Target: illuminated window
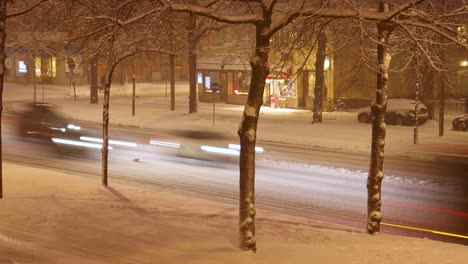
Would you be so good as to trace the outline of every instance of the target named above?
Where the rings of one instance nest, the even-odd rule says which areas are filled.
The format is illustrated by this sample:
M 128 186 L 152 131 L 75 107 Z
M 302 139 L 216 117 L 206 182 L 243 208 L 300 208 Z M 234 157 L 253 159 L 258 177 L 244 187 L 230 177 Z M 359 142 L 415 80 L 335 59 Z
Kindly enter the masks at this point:
M 37 77 L 41 77 L 41 58 L 39 57 L 35 57 L 34 60 L 35 72 L 35 76 Z
M 204 76 L 204 91 L 210 93 L 212 93 L 213 92 L 211 88 L 211 87 L 213 83 L 217 83 L 218 87 L 218 90 L 215 92 L 219 93 L 220 75 L 220 73 L 218 72 L 207 72 L 209 73 Z
M 19 60 L 18 63 L 18 72 L 21 73 L 27 73 L 27 66 L 25 62 L 26 61 Z
M 49 69 L 51 69 L 50 76 L 55 78 L 56 76 L 56 57 L 52 57 L 50 60 L 50 65 Z
M 210 76 L 205 76 L 205 91 L 210 92 L 211 92 L 211 80 Z
M 467 38 L 467 27 L 465 26 L 459 26 L 458 28 L 457 26 L 458 37 L 457 35 L 457 40 L 463 43 L 466 43 L 467 41 L 466 36 Z
M 249 71 L 237 71 L 239 72 L 234 72 L 233 81 L 233 94 L 237 95 L 241 94 L 245 95 L 249 93 L 250 87 L 251 75 Z
M 328 70 L 330 67 L 330 61 L 327 57 L 324 61 L 324 70 Z
M 314 96 L 315 88 L 315 72 L 311 72 L 309 73 L 308 84 L 308 96 L 314 97 L 312 96 Z
M 202 73 L 198 73 L 197 76 L 197 80 L 198 84 L 203 84 L 203 74 Z

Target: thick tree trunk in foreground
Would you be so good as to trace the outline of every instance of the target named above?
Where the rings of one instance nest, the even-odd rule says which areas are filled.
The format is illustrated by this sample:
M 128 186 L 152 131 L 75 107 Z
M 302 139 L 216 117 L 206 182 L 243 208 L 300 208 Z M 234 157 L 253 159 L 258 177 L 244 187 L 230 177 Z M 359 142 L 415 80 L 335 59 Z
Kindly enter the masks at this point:
M 6 8 L 7 0 L 1 0 L 0 3 L 0 198 L 3 198 L 3 162 L 2 155 L 3 151 L 2 146 L 3 141 L 1 135 L 2 127 L 2 123 L 3 105 L 3 92 L 4 84 L 5 62 L 6 57 L 5 48 L 6 30 L 5 26 L 6 22 Z
M 190 18 L 188 29 L 189 51 L 189 109 L 189 113 L 197 113 L 197 69 L 196 71 L 197 63 L 197 56 L 196 51 L 197 43 L 197 39 L 195 35 L 196 21 L 196 15 L 190 14 Z
M 322 123 L 322 106 L 323 96 L 324 72 L 324 68 L 326 45 L 326 31 L 320 31 L 318 38 L 318 46 L 316 55 L 315 68 L 315 81 L 314 94 L 313 117 L 313 123 Z
M 377 48 L 378 66 L 376 99 L 371 108 L 374 118 L 372 126 L 372 139 L 370 167 L 367 181 L 368 199 L 368 213 L 367 230 L 369 234 L 378 234 L 380 230 L 380 223 L 382 219 L 381 204 L 382 206 L 381 195 L 381 186 L 384 175 L 383 173 L 384 151 L 386 131 L 386 126 L 384 118 L 387 105 L 388 77 L 389 67 L 391 58 L 387 48 L 388 42 L 393 25 L 385 21 L 377 23 L 378 29 L 378 44 Z M 382 12 L 388 11 L 388 4 L 380 0 L 379 9 Z
M 269 46 L 269 36 L 263 35 L 268 32 L 271 24 L 271 20 L 267 18 L 263 22 L 256 25 L 256 44 L 255 55 L 251 58 L 252 76 L 251 84 L 241 123 L 238 132 L 241 146 L 240 157 L 240 203 L 239 226 L 239 235 L 240 249 L 248 251 L 256 252 L 255 223 L 255 217 L 256 213 L 255 202 L 255 150 L 257 126 L 259 117 L 259 112 L 263 102 L 263 94 L 265 86 L 266 78 L 269 72 L 268 58 Z

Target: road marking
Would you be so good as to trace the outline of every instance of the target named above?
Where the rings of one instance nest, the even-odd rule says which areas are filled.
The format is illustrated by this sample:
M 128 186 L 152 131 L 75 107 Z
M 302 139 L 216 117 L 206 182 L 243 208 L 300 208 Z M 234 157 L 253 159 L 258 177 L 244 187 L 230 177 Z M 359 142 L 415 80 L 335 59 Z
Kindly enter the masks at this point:
M 435 234 L 443 235 L 448 236 L 461 238 L 468 239 L 468 236 L 461 235 L 452 233 L 444 232 L 433 230 L 426 229 L 413 227 L 401 225 L 392 224 L 388 223 L 383 223 L 382 221 L 381 225 L 387 226 L 400 228 L 414 230 L 418 231 L 427 232 Z

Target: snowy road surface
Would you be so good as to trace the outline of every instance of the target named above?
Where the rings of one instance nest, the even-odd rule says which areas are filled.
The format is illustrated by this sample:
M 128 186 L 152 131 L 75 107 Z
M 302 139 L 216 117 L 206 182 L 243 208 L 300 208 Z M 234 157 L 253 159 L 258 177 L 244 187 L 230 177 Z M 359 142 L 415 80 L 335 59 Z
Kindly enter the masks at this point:
M 257 207 L 290 215 L 342 224 L 364 229 L 366 218 L 366 157 L 353 155 L 272 145 L 267 147 L 264 154 L 258 156 L 256 175 L 256 199 Z M 382 232 L 408 235 L 466 244 L 468 240 L 451 236 L 456 235 L 468 236 L 468 203 L 466 179 L 462 178 L 463 170 L 433 163 L 429 164 L 407 160 L 403 161 L 389 159 L 387 171 L 383 186 L 383 206 L 384 220 Z M 123 129 L 115 134 L 139 142 L 138 148 L 118 147 L 110 151 L 109 182 L 111 187 L 113 178 L 133 178 L 137 181 L 169 188 L 179 192 L 236 205 L 238 197 L 238 169 L 235 163 L 217 162 L 186 158 L 172 155 L 164 148 L 141 143 L 147 135 L 136 130 Z M 32 166 L 52 168 L 100 177 L 101 167 L 100 150 L 92 150 L 87 157 L 59 157 L 48 146 L 16 138 L 8 128 L 4 135 L 4 157 L 8 160 Z M 430 233 L 434 230 L 449 234 L 445 235 Z M 414 231 L 406 227 L 415 227 L 424 230 Z M 213 144 L 220 144 L 220 140 L 213 140 Z

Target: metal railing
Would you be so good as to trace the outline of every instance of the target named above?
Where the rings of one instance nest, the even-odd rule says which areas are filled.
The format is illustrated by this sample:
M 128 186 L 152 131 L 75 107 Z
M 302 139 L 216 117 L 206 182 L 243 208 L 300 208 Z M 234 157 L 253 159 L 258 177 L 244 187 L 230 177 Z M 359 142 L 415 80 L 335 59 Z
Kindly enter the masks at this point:
M 445 114 L 454 115 L 460 115 L 467 114 L 468 112 L 468 99 L 450 99 L 445 101 L 444 106 L 444 110 Z M 430 113 L 432 118 L 434 119 L 438 119 L 438 117 L 440 109 L 440 102 L 437 100 L 425 100 L 423 103 L 430 109 Z

